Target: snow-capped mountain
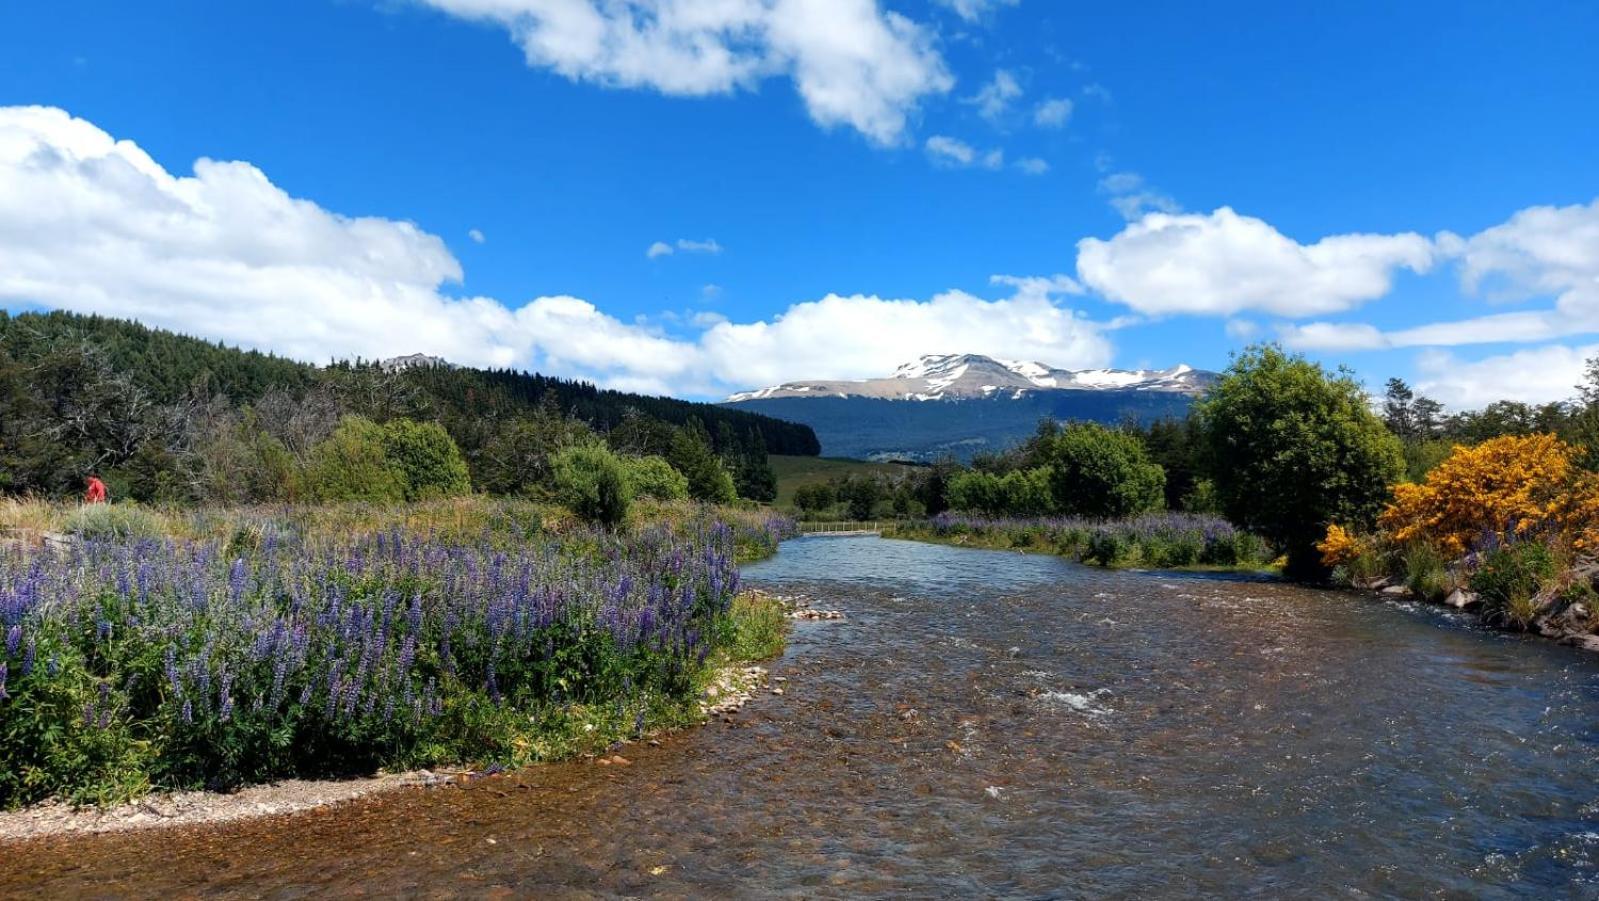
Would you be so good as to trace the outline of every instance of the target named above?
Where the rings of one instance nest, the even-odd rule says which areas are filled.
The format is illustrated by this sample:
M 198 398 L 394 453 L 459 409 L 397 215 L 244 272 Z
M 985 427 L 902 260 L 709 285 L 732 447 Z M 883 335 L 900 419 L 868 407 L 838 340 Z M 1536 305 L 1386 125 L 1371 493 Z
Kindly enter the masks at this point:
M 1185 416 L 1193 400 L 1216 382 L 1217 374 L 1182 365 L 1163 370 L 1064 370 L 1036 362 L 997 360 L 980 354 L 929 355 L 899 367 L 892 375 L 875 379 L 798 381 L 733 395 L 727 404 L 813 427 L 826 455 L 878 459 L 935 460 L 949 456 L 968 460 L 975 453 L 1005 449 L 1032 434 L 1041 418 L 1115 423 Z
M 1217 374 L 1182 365 L 1163 370 L 1066 370 L 1031 361 L 1006 361 L 975 354 L 949 355 L 929 355 L 898 367 L 890 377 L 861 380 L 821 380 L 792 382 L 735 394 L 726 399 L 730 403 L 779 398 L 856 397 L 921 401 L 1016 397 L 1039 391 L 1089 391 L 1106 390 L 1200 394 L 1216 380 Z

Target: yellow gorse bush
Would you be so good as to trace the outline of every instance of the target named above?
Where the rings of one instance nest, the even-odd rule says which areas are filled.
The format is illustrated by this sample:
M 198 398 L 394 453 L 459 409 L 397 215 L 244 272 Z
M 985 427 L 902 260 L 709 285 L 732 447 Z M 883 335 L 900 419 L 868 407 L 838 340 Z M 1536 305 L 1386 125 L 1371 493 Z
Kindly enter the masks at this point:
M 1342 566 L 1352 561 L 1362 553 L 1362 546 L 1355 536 L 1340 525 L 1332 524 L 1328 528 L 1325 538 L 1315 546 L 1321 554 L 1323 564 L 1330 568 Z
M 1430 472 L 1425 483 L 1396 485 L 1392 502 L 1380 517 L 1380 524 L 1397 542 L 1425 541 L 1449 555 L 1463 554 L 1484 533 L 1521 533 L 1549 523 L 1574 536 L 1583 536 L 1599 518 L 1599 491 L 1591 478 L 1581 478 L 1572 463 L 1576 449 L 1552 435 L 1498 437 L 1470 447 L 1456 447 L 1452 454 Z

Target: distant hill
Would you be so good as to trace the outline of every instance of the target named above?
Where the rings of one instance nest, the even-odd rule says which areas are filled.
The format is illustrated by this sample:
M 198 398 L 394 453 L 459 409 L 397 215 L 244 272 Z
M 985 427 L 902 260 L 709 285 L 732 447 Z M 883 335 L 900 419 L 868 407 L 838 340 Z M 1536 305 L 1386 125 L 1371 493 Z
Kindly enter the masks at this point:
M 500 433 L 515 422 L 551 413 L 580 421 L 605 436 L 620 428 L 647 446 L 638 452 L 661 453 L 677 429 L 697 434 L 728 467 L 745 497 L 768 500 L 776 489 L 767 454 L 815 455 L 821 447 L 811 427 L 719 405 L 599 389 L 591 384 L 518 371 L 477 369 L 418 354 L 381 361 L 347 361 L 321 367 L 148 327 L 135 322 L 61 312 L 10 314 L 0 309 L 0 492 L 58 496 L 77 491 L 88 472 L 115 474 L 138 497 L 192 496 L 192 479 L 177 473 L 197 452 L 191 431 L 250 409 L 247 425 L 270 417 L 272 429 L 295 417 L 320 422 L 324 430 L 342 414 L 355 413 L 380 421 L 398 417 L 438 421 L 447 429 L 475 471 Z
M 978 355 L 928 356 L 899 368 L 894 375 L 876 380 L 793 382 L 732 395 L 725 405 L 809 425 L 820 439 L 822 452 L 830 456 L 869 459 L 935 460 L 946 455 L 965 460 L 980 452 L 1008 448 L 1031 434 L 1040 419 L 1087 420 L 1112 423 L 1130 419 L 1143 422 L 1185 414 L 1195 399 L 1216 382 L 1217 374 L 1184 366 L 1163 370 L 1063 370 L 1036 363 L 1005 362 Z

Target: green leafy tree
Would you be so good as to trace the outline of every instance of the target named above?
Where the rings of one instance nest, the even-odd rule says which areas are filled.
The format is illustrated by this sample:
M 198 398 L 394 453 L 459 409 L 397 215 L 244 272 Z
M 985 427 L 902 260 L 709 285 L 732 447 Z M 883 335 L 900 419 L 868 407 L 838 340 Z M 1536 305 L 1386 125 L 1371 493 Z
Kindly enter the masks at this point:
M 552 457 L 562 449 L 594 441 L 593 432 L 583 423 L 568 418 L 546 405 L 537 409 L 533 415 L 516 418 L 501 425 L 486 443 L 473 463 L 474 482 L 482 489 L 494 494 L 507 495 L 542 496 L 553 490 Z
M 795 492 L 794 503 L 803 512 L 814 515 L 829 509 L 838 501 L 832 486 L 826 483 L 812 483 L 798 487 Z
M 838 481 L 835 492 L 839 500 L 847 506 L 847 516 L 855 520 L 866 520 L 872 518 L 878 502 L 884 498 L 881 484 L 874 478 L 863 476 L 850 476 Z
M 302 477 L 302 493 L 310 499 L 323 502 L 359 501 L 373 503 L 398 503 L 406 498 L 406 473 L 391 461 L 386 453 L 384 428 L 362 417 L 346 416 L 328 438 L 316 445 Z
M 1150 461 L 1143 444 L 1135 435 L 1095 423 L 1076 423 L 1065 428 L 1051 441 L 1049 483 L 1055 509 L 1066 514 L 1097 517 L 1122 517 L 1158 509 L 1164 504 L 1165 473 L 1160 466 Z
M 578 515 L 591 522 L 610 527 L 617 526 L 625 522 L 633 497 L 628 471 L 622 460 L 602 444 L 595 443 L 566 448 L 556 454 L 552 462 L 556 492 L 561 502 Z
M 697 419 L 692 419 L 674 435 L 667 460 L 688 479 L 690 497 L 695 499 L 715 503 L 730 503 L 737 498 L 736 488 L 731 475 L 712 449 L 707 433 Z
M 471 492 L 470 477 L 466 463 L 454 441 L 441 425 L 435 422 L 417 422 L 407 419 L 395 419 L 382 426 L 382 443 L 387 460 L 402 474 L 405 498 L 411 500 L 462 495 Z
M 1002 475 L 991 472 L 972 470 L 959 472 L 950 478 L 947 493 L 951 507 L 957 510 L 1018 517 L 1043 515 L 1053 511 L 1054 505 L 1050 482 L 1050 470 L 1046 466 L 1025 470 L 1013 470 Z
M 659 455 L 623 459 L 633 496 L 652 498 L 660 500 L 679 500 L 689 497 L 687 478 L 671 466 L 667 460 Z
M 1404 475 L 1400 443 L 1370 409 L 1367 395 L 1348 372 L 1330 374 L 1318 365 L 1268 344 L 1239 354 L 1220 382 L 1198 406 L 1212 479 L 1224 513 L 1235 523 L 1278 543 L 1287 552 L 1289 577 L 1314 580 L 1326 575 L 1315 545 L 1330 524 L 1369 527 L 1389 496 L 1390 486 Z

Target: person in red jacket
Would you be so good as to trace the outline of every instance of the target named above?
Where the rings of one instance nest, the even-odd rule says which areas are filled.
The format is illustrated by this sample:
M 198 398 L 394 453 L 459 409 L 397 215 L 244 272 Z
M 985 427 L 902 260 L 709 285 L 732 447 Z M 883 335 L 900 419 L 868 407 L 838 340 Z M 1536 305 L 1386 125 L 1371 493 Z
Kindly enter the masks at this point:
M 85 504 L 101 504 L 107 502 L 107 490 L 105 484 L 96 476 L 91 475 L 88 479 L 85 497 Z

